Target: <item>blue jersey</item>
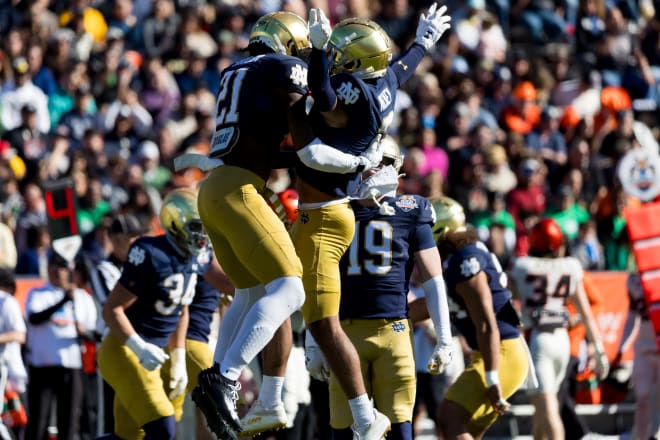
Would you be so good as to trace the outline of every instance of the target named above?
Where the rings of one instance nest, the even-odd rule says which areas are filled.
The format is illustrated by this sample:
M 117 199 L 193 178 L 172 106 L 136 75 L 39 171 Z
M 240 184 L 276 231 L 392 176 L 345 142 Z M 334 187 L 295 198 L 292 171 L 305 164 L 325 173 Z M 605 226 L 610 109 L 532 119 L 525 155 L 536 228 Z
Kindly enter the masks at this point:
M 340 318 L 406 318 L 408 314 L 407 297 L 409 281 L 414 261 L 412 257 L 414 252 L 435 247 L 432 230 L 433 214 L 431 206 L 427 199 L 416 195 L 403 195 L 396 197 L 386 197 L 380 202 L 394 208 L 394 215 L 383 215 L 378 206 L 371 207 L 352 202 L 356 223 L 355 233 L 351 245 L 340 262 L 341 288 Z
M 511 303 L 512 293 L 507 287 L 508 281 L 496 256 L 489 251 L 483 243 L 478 242 L 460 248 L 444 261 L 444 276 L 446 281 L 449 307 L 452 322 L 461 334 L 465 337 L 467 342 L 472 349 L 478 350 L 475 328 L 468 311 L 462 298 L 456 291 L 456 285 L 473 277 L 482 271 L 486 274 L 492 295 L 492 300 L 501 340 L 519 337 L 517 314 Z
M 393 70 L 388 68 L 385 76 L 376 80 L 365 81 L 350 74 L 338 74 L 331 77 L 331 84 L 339 102 L 347 113 L 348 125 L 340 128 L 330 127 L 326 124 L 321 114 L 313 109 L 310 115 L 310 121 L 317 137 L 327 144 L 343 152 L 358 156 L 362 154 L 380 134 L 385 134 L 393 119 L 395 99 L 398 86 L 398 80 Z M 360 173 L 331 174 L 318 171 L 301 164 L 297 167 L 297 172 L 301 179 L 326 194 L 344 196 L 354 191 L 360 178 Z
M 277 155 L 280 149 L 280 143 L 288 132 L 288 113 L 283 111 L 283 102 L 287 99 L 283 94 L 290 93 L 307 94 L 307 64 L 298 58 L 280 54 L 266 54 L 246 58 L 233 64 L 222 71 L 216 109 L 216 130 L 211 143 L 210 157 L 224 157 L 230 154 L 240 136 L 247 135 L 255 138 L 261 147 L 260 151 L 254 153 L 260 155 L 260 159 L 269 159 L 263 157 L 264 151 Z
M 196 285 L 195 294 L 192 302 L 189 306 L 189 322 L 187 334 L 188 339 L 204 342 L 208 342 L 211 329 L 211 322 L 220 298 L 220 292 L 203 278 L 199 278 Z
M 133 294 L 137 296 L 137 300 L 124 312 L 138 334 L 146 341 L 162 347 L 167 345 L 169 337 L 176 328 L 183 306 L 190 304 L 193 298 L 198 275 L 205 271 L 211 259 L 210 249 L 205 249 L 193 256 L 183 256 L 165 235 L 153 237 L 140 237 L 132 244 L 120 278 L 118 282 Z

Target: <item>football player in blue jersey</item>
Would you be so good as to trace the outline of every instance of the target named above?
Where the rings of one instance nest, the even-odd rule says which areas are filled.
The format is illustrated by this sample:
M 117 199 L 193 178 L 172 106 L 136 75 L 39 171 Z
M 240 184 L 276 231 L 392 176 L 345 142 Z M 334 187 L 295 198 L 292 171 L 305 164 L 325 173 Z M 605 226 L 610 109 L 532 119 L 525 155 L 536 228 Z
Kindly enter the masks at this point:
M 154 237 L 140 237 L 132 244 L 120 278 L 103 307 L 103 317 L 110 330 L 99 347 L 98 358 L 99 371 L 115 392 L 114 409 L 115 422 L 114 433 L 106 438 L 138 439 L 143 431 L 145 440 L 173 439 L 175 432 L 174 408 L 171 401 L 185 390 L 187 379 L 185 356 L 185 338 L 189 320 L 188 305 L 192 302 L 198 276 L 204 275 L 211 280 L 223 279 L 219 265 L 212 263 L 211 249 L 198 212 L 196 191 L 187 187 L 171 191 L 165 198 L 160 213 L 161 224 L 167 234 Z M 171 360 L 170 382 L 163 384 L 160 368 L 169 356 Z M 221 290 L 227 283 L 220 283 L 216 287 Z
M 223 295 L 233 294 L 233 287 L 226 277 L 222 276 L 209 282 L 204 277 L 198 278 L 193 301 L 188 307 L 189 313 L 189 320 L 185 344 L 186 352 L 186 368 L 188 380 L 186 387 L 186 392 L 191 392 L 197 385 L 197 379 L 200 372 L 211 367 L 213 363 L 214 353 L 209 344 L 209 339 L 211 332 L 211 325 L 214 313 L 217 309 Z M 183 412 L 185 393 L 181 394 L 172 400 L 175 412 L 176 423 L 180 422 Z M 170 376 L 169 360 L 164 363 L 162 370 L 163 383 L 168 384 L 172 378 Z M 200 440 L 204 438 L 211 438 L 203 425 L 198 425 L 196 438 Z M 222 293 L 218 290 L 217 286 L 223 286 Z M 205 277 L 217 275 L 206 273 Z
M 268 204 L 266 183 L 272 168 L 281 168 L 280 144 L 289 131 L 287 115 L 291 106 L 307 94 L 307 63 L 303 61 L 309 48 L 307 21 L 290 12 L 274 12 L 259 18 L 251 32 L 247 49 L 249 56 L 222 71 L 216 113 L 216 130 L 208 157 L 183 157 L 174 163 L 177 168 L 192 165 L 211 172 L 200 185 L 199 206 L 201 218 L 212 242 L 216 257 L 235 287 L 234 299 L 222 321 L 212 367 L 200 373 L 198 386 L 192 392 L 193 399 L 203 412 L 212 430 L 221 438 L 236 438 L 237 431 L 248 434 L 283 426 L 287 422 L 281 395 L 286 362 L 270 370 L 266 364 L 263 384 L 274 392 L 261 394 L 261 406 L 266 412 L 252 413 L 250 420 L 259 422 L 254 426 L 243 427 L 236 410 L 238 379 L 243 369 L 259 354 L 276 332 L 281 336 L 273 349 L 282 351 L 282 357 L 287 357 L 292 345 L 289 316 L 300 308 L 305 298 L 302 280 L 302 266 L 286 228 Z
M 442 434 L 447 439 L 459 439 L 480 438 L 491 424 L 511 407 L 506 399 L 521 387 L 527 377 L 529 368 L 529 357 L 525 342 L 519 330 L 520 324 L 518 314 L 512 303 L 512 295 L 507 286 L 507 276 L 503 271 L 497 258 L 478 240 L 476 230 L 465 222 L 464 210 L 457 202 L 447 197 L 443 197 L 433 202 L 437 217 L 434 229 L 440 253 L 443 260 L 450 314 L 455 327 L 465 338 L 473 353 L 471 362 L 448 390 L 438 411 Z
M 437 344 L 426 368 L 433 374 L 441 373 L 451 360 L 452 335 L 441 261 L 432 230 L 435 218 L 433 208 L 427 199 L 417 195 L 396 195 L 396 186 L 375 200 L 365 199 L 351 202 L 356 221 L 356 230 L 351 245 L 340 261 L 341 283 L 342 292 L 339 315 L 342 328 L 357 350 L 368 395 L 374 400 L 375 406 L 391 420 L 392 426 L 387 438 L 395 440 L 413 440 L 412 418 L 416 386 L 416 374 L 412 340 L 412 329 L 407 300 L 408 286 L 414 263 L 420 272 L 428 310 L 437 331 Z M 352 417 L 347 398 L 332 374 L 329 381 L 330 401 L 330 422 L 333 429 L 333 439 L 352 439 L 351 425 Z M 319 350 L 308 344 L 306 348 L 307 367 L 316 379 L 327 379 L 327 368 Z M 397 172 L 403 162 L 398 145 L 388 136 L 382 140 L 383 166 L 392 165 Z
M 310 110 L 307 102 L 296 106 L 291 114 L 290 129 L 300 162 L 297 167 L 299 202 L 299 216 L 291 231 L 294 244 L 303 266 L 303 280 L 306 296 L 302 311 L 310 331 L 324 354 L 333 373 L 348 399 L 354 423 L 355 439 L 381 439 L 390 428 L 388 417 L 373 408 L 360 372 L 359 357 L 353 345 L 342 329 L 339 321 L 340 293 L 339 261 L 351 243 L 355 227 L 355 217 L 346 197 L 356 190 L 362 171 L 380 163 L 378 143 L 393 118 L 394 100 L 398 87 L 411 77 L 423 57 L 449 27 L 450 17 L 445 15 L 446 7 L 438 9 L 436 3 L 420 18 L 415 43 L 392 64 L 391 41 L 381 27 L 371 20 L 354 18 L 345 19 L 332 29 L 322 10 L 311 9 L 309 24 L 312 49 L 310 59 L 309 82 L 313 103 Z M 331 59 L 329 67 L 328 51 Z

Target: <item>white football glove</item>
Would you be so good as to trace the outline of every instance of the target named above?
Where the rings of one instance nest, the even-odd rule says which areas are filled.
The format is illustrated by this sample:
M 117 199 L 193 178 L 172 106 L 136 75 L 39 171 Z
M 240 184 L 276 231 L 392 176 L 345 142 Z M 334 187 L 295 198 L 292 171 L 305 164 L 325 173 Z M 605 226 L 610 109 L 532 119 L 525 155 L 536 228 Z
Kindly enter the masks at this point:
M 452 347 L 448 345 L 442 345 L 439 343 L 435 346 L 427 365 L 427 369 L 429 373 L 434 375 L 442 373 L 448 366 L 451 362 L 453 355 Z
M 126 346 L 133 351 L 138 358 L 142 366 L 146 369 L 150 371 L 160 368 L 162 365 L 169 357 L 162 348 L 145 341 L 136 333 L 133 333 L 126 341 Z
M 388 165 L 376 171 L 376 172 L 360 182 L 354 193 L 350 194 L 350 199 L 372 199 L 377 198 L 383 195 L 394 196 L 396 192 L 399 182 L 399 175 L 392 165 Z
M 320 348 L 308 329 L 305 336 L 305 366 L 312 377 L 320 381 L 328 382 L 330 373 L 330 369 L 324 356 Z
M 602 380 L 608 376 L 609 372 L 609 368 L 610 368 L 608 359 L 606 353 L 603 351 L 597 351 L 594 355 L 594 363 L 595 361 L 594 371 L 598 377 Z
M 168 397 L 171 400 L 182 394 L 185 391 L 188 381 L 186 365 L 186 352 L 185 348 L 175 348 L 170 351 L 171 357 L 170 384 L 169 382 L 170 393 Z
M 367 149 L 362 153 L 360 157 L 366 158 L 371 164 L 371 166 L 365 169 L 370 169 L 379 166 L 383 158 L 383 150 L 381 147 L 381 142 L 379 137 L 377 140 L 373 141 Z
M 331 35 L 332 29 L 329 21 L 321 8 L 311 8 L 309 15 L 308 25 L 309 31 L 309 38 L 312 45 L 315 49 L 325 50 Z
M 433 3 L 426 14 L 421 13 L 416 33 L 415 42 L 419 43 L 428 51 L 435 45 L 442 36 L 450 27 L 451 16 L 445 14 L 448 8 L 444 5 L 438 9 L 437 3 Z

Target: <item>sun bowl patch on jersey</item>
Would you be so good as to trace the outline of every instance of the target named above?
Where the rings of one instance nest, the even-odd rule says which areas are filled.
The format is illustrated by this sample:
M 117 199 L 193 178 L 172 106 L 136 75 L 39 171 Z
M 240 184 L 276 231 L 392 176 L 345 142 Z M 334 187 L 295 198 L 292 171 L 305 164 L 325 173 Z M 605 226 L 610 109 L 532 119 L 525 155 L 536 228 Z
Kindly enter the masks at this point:
M 418 204 L 416 199 L 411 195 L 405 195 L 398 198 L 396 202 L 397 207 L 398 207 L 402 210 L 407 212 L 412 210 L 418 208 Z
M 144 262 L 145 258 L 145 250 L 140 247 L 134 246 L 136 247 L 132 247 L 130 252 L 128 256 L 128 262 L 136 266 L 141 264 Z
M 462 262 L 460 266 L 462 275 L 466 277 L 471 276 L 476 274 L 481 270 L 479 262 L 475 257 L 470 257 L 472 258 L 467 259 Z

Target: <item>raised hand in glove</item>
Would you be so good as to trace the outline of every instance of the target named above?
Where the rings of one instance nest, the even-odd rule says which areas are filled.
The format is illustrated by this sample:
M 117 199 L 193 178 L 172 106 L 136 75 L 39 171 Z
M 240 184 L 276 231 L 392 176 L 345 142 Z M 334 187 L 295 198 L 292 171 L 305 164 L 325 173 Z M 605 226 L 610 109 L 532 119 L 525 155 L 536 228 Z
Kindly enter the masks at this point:
M 427 369 L 429 373 L 434 375 L 442 373 L 448 366 L 450 364 L 453 357 L 452 347 L 447 345 L 442 345 L 439 343 L 435 346 L 427 365 Z
M 329 20 L 320 8 L 314 8 L 310 10 L 308 23 L 309 33 L 309 38 L 312 45 L 315 49 L 325 50 L 331 34 L 332 30 Z
M 330 373 L 330 369 L 324 356 L 320 348 L 308 329 L 305 336 L 305 366 L 312 377 L 320 381 L 328 381 Z
M 171 357 L 171 364 L 169 388 L 170 388 L 169 398 L 173 399 L 185 392 L 188 380 L 186 365 L 186 353 L 185 348 L 175 348 L 170 351 Z
M 443 6 L 438 9 L 437 3 L 433 3 L 426 14 L 421 14 L 416 32 L 415 42 L 421 44 L 428 51 L 435 45 L 442 36 L 450 27 L 451 16 L 445 14 L 447 10 L 447 6 Z
M 126 346 L 133 351 L 138 358 L 142 366 L 149 371 L 155 370 L 161 367 L 162 365 L 169 357 L 163 349 L 151 343 L 144 341 L 137 333 L 133 333 L 126 341 Z

